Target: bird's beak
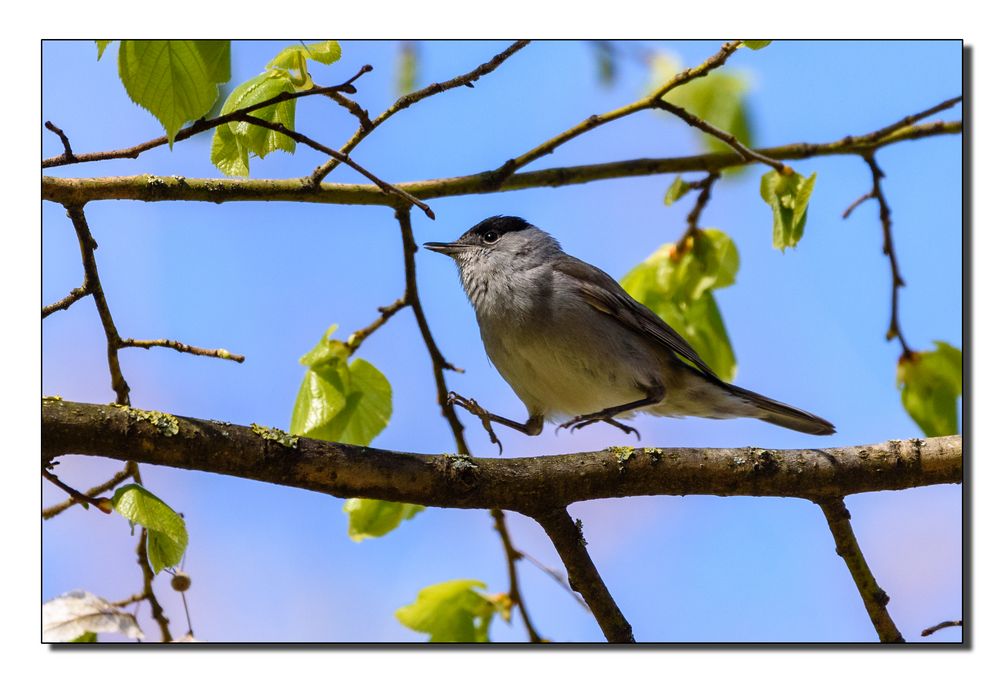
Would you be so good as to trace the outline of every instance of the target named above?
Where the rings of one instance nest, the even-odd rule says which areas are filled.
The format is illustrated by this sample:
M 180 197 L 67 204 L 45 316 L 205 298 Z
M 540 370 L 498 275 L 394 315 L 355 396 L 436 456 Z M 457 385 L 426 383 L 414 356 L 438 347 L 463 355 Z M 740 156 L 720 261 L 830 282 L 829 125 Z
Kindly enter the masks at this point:
M 452 256 L 465 247 L 465 244 L 458 243 L 428 242 L 423 244 L 426 249 L 447 255 Z

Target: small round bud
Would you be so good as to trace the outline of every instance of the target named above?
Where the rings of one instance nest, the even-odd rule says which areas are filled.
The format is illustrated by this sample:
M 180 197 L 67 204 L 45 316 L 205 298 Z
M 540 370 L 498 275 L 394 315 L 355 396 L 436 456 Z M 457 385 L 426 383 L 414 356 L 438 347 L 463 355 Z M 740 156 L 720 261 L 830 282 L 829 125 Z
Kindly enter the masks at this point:
M 171 585 L 174 590 L 180 592 L 185 592 L 190 588 L 191 582 L 190 576 L 186 572 L 177 571 L 171 579 Z

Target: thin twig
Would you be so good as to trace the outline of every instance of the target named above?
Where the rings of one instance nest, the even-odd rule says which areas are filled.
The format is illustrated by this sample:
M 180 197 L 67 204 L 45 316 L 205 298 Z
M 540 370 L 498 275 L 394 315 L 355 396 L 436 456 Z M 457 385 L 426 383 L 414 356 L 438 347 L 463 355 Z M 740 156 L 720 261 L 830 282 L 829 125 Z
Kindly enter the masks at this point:
M 951 108 L 962 100 L 962 96 L 958 96 L 946 100 L 938 104 L 920 112 L 906 116 L 899 120 L 887 126 L 862 137 L 856 138 L 861 142 L 870 143 L 879 141 L 887 137 L 898 130 L 911 125 L 938 112 Z
M 275 131 L 285 135 L 294 140 L 326 154 L 352 168 L 370 180 L 386 194 L 393 194 L 418 207 L 431 219 L 436 218 L 430 207 L 414 196 L 394 185 L 382 180 L 342 153 L 324 145 L 299 132 L 289 129 L 280 123 L 275 123 L 244 114 L 240 114 L 236 120 Z
M 82 494 L 84 497 L 95 498 L 108 491 L 113 489 L 131 476 L 131 473 L 127 468 L 117 473 L 107 481 L 88 490 Z M 42 510 L 42 518 L 45 520 L 51 519 L 69 508 L 81 502 L 82 501 L 72 496 L 68 499 L 55 505 L 49 507 Z
M 851 517 L 841 497 L 815 500 L 823 512 L 835 541 L 837 555 L 842 557 L 849 570 L 875 629 L 882 643 L 897 643 L 905 641 L 891 617 L 886 607 L 889 601 L 889 597 L 876 581 L 859 546 L 850 522 Z
M 62 157 L 68 159 L 73 160 L 77 159 L 73 152 L 68 138 L 64 132 L 50 121 L 45 121 L 44 127 L 57 135 L 62 143 L 64 150 Z
M 57 311 L 63 310 L 69 308 L 73 303 L 89 294 L 88 286 L 85 284 L 71 290 L 69 294 L 60 300 L 42 308 L 42 319 Z
M 720 176 L 718 172 L 711 172 L 704 178 L 689 185 L 700 190 L 696 201 L 686 219 L 687 229 L 676 244 L 676 248 L 679 253 L 685 252 L 688 247 L 689 239 L 693 239 L 698 236 L 700 217 L 711 197 L 711 189 Z
M 554 580 L 579 604 L 586 610 L 590 611 L 589 607 L 579 594 L 569 585 L 566 575 L 547 565 L 531 555 L 522 551 L 518 551 L 518 556 L 525 559 L 541 571 L 549 576 Z
M 369 116 L 367 110 L 363 109 L 357 102 L 337 92 L 327 96 L 349 111 L 353 115 L 358 118 L 361 129 L 369 130 L 374 126 Z
M 389 305 L 377 308 L 381 315 L 377 319 L 367 326 L 351 334 L 348 339 L 347 344 L 350 354 L 354 353 L 368 337 L 382 326 L 398 311 L 409 304 L 408 296 L 405 294 Z
M 137 593 L 128 597 L 111 603 L 115 607 L 121 608 L 132 604 L 141 602 L 147 599 L 146 593 Z
M 583 121 L 515 158 L 509 160 L 493 172 L 492 181 L 498 188 L 519 169 L 544 155 L 549 154 L 566 142 L 604 124 L 630 115 L 640 111 L 658 107 L 658 102 L 670 91 L 692 80 L 706 75 L 713 70 L 722 66 L 733 52 L 740 46 L 741 41 L 733 41 L 723 44 L 719 51 L 697 66 L 678 73 L 651 94 L 627 105 L 599 115 L 592 115 Z
M 101 503 L 102 499 L 96 498 L 89 493 L 85 494 L 69 486 L 63 482 L 54 474 L 43 467 L 42 470 L 42 476 L 67 493 L 74 502 L 87 505 L 92 505 L 106 514 L 110 514 L 112 510 L 106 503 Z
M 550 538 L 567 570 L 570 585 L 583 596 L 608 641 L 614 643 L 635 643 L 631 626 L 622 613 L 603 581 L 587 550 L 580 524 L 573 521 L 565 508 L 559 508 L 533 516 Z
M 195 135 L 233 121 L 240 120 L 243 115 L 283 102 L 314 95 L 326 95 L 344 92 L 352 93 L 357 92 L 352 83 L 362 75 L 372 70 L 371 65 L 365 65 L 350 79 L 338 85 L 321 87 L 295 92 L 283 92 L 269 99 L 211 119 L 202 119 L 179 131 L 174 137 L 174 143 L 187 139 Z M 117 150 L 80 154 L 69 157 L 66 153 L 59 155 L 42 160 L 42 168 L 55 167 L 78 163 L 137 157 L 144 152 L 168 143 L 168 136 L 162 136 L 137 145 Z
M 868 200 L 875 198 L 874 194 L 870 191 L 860 196 L 856 199 L 846 208 L 842 214 L 842 219 L 848 219 L 855 209 Z
M 193 346 L 170 339 L 140 340 L 130 338 L 122 340 L 120 344 L 122 348 L 129 347 L 147 349 L 154 347 L 161 347 L 170 348 L 183 353 L 229 360 L 239 363 L 244 362 L 245 356 L 232 353 L 224 349 L 207 349 Z
M 501 538 L 503 545 L 507 562 L 509 585 L 508 594 L 513 605 L 517 606 L 531 643 L 538 643 L 544 641 L 534 627 L 527 612 L 520 589 L 516 562 L 522 555 L 513 547 L 503 511 L 499 509 L 491 509 L 491 515 L 494 520 L 494 526 Z
M 770 166 L 780 173 L 786 175 L 792 172 L 790 168 L 780 161 L 767 156 L 751 149 L 744 145 L 733 135 L 690 113 L 681 107 L 661 99 L 653 100 L 653 107 L 667 111 L 675 115 L 693 127 L 697 128 L 727 144 L 739 153 L 748 162 L 755 160 Z
M 928 628 L 924 629 L 921 633 L 921 637 L 927 637 L 942 629 L 950 627 L 959 627 L 963 626 L 963 620 L 954 620 L 952 621 L 944 621 Z
M 434 83 L 420 90 L 402 96 L 367 126 L 362 122 L 358 130 L 340 149 L 340 153 L 347 155 L 371 132 L 396 113 L 430 96 L 461 86 L 469 86 L 481 77 L 492 72 L 511 56 L 530 42 L 526 40 L 519 40 L 500 53 L 471 71 L 441 83 Z M 340 162 L 335 157 L 314 170 L 307 180 L 314 187 L 318 188 L 323 180 Z
M 143 527 L 140 533 L 140 537 L 136 548 L 137 560 L 142 573 L 142 596 L 150 605 L 152 618 L 156 621 L 161 631 L 161 642 L 169 642 L 173 640 L 169 627 L 169 621 L 153 589 L 153 582 L 155 575 L 149 563 L 147 547 L 147 529 Z M 143 485 L 140 469 L 135 462 L 129 461 L 126 466 L 136 484 Z

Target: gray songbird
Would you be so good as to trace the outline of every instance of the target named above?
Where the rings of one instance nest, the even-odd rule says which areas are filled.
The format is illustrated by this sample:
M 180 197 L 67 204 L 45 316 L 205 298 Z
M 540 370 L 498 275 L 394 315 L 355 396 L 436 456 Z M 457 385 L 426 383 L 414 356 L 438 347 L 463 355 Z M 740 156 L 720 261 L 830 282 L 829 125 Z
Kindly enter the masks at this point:
M 827 435 L 836 432 L 833 425 L 822 418 L 722 381 L 680 335 L 653 312 L 632 298 L 613 278 L 597 268 L 563 252 L 555 238 L 518 217 L 498 216 L 483 220 L 453 243 L 424 243 L 425 248 L 450 256 L 457 263 L 463 287 L 474 308 L 488 358 L 528 409 L 529 418 L 524 424 L 488 412 L 472 400 L 453 393 L 448 398 L 480 418 L 495 443 L 499 443 L 489 423 L 497 422 L 533 437 L 542 431 L 544 421 L 566 419 L 559 427 L 574 430 L 602 421 L 639 436 L 636 430 L 615 420 L 643 412 L 672 417 L 696 416 L 716 419 L 750 417 L 808 434 Z

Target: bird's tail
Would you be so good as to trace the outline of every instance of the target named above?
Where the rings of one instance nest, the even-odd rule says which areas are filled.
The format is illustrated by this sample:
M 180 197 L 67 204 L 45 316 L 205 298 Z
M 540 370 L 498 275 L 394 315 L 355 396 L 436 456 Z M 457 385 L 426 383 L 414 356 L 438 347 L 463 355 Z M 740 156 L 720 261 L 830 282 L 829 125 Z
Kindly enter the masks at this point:
M 834 425 L 826 420 L 815 415 L 794 407 L 787 405 L 751 391 L 732 385 L 727 385 L 734 395 L 749 402 L 756 410 L 752 417 L 786 428 L 805 433 L 817 435 L 829 435 L 836 432 Z

